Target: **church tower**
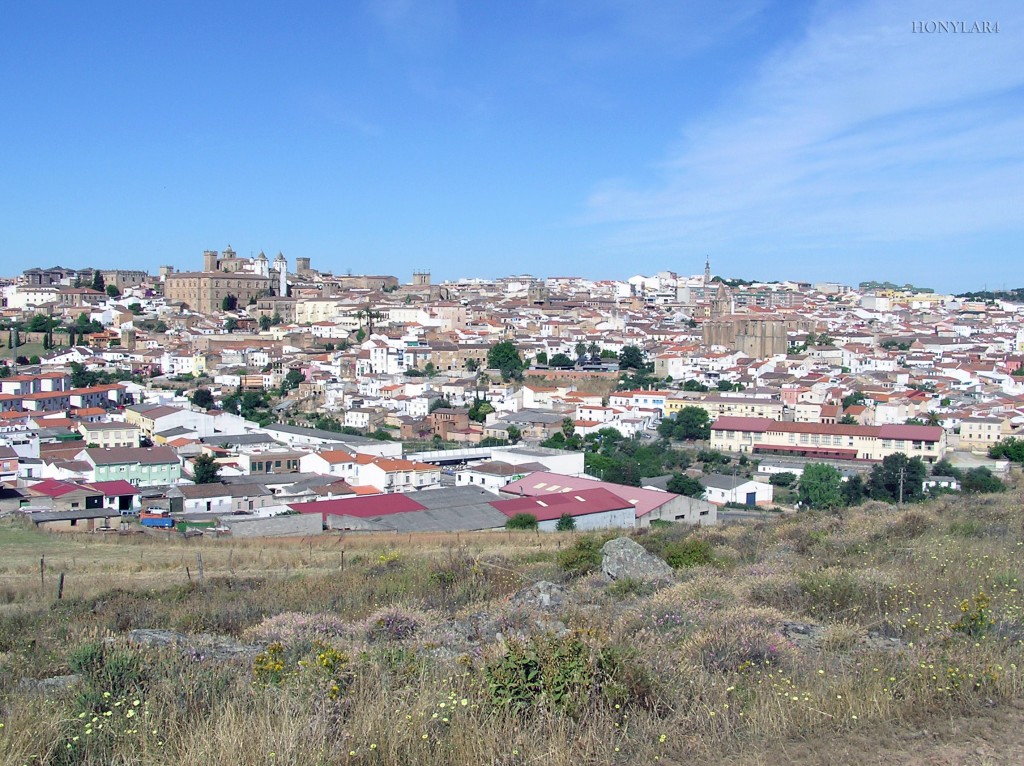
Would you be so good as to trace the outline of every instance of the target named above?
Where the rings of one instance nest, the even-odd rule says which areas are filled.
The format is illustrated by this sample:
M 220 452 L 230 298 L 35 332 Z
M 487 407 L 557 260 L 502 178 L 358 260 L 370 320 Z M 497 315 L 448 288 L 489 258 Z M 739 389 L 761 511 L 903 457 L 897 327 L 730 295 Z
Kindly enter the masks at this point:
M 276 257 L 273 264 L 274 271 L 278 273 L 279 282 L 278 291 L 278 295 L 283 296 L 287 296 L 287 261 L 280 251 Z

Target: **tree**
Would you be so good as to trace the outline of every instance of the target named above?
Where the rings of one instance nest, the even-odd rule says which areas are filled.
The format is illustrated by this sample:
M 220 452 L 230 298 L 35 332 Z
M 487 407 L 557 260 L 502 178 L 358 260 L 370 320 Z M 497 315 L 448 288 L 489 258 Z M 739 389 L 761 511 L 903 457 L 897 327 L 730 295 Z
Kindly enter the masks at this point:
M 238 321 L 233 317 L 229 317 L 224 324 L 224 329 L 227 333 L 231 333 L 238 328 Z
M 1015 437 L 1010 437 L 990 447 L 988 454 L 991 458 L 995 459 L 1004 458 L 1015 463 L 1024 463 L 1024 439 L 1020 439 Z
M 238 300 L 236 295 L 229 294 L 224 296 L 221 302 L 221 310 L 226 312 L 229 311 L 236 311 Z
M 503 380 L 507 380 L 520 377 L 525 365 L 516 346 L 510 341 L 503 341 L 496 344 L 488 351 L 487 362 L 489 367 L 500 370 Z
M 638 347 L 634 345 L 628 345 L 623 347 L 619 355 L 619 368 L 623 370 L 627 369 L 640 370 L 644 369 L 644 356 L 642 350 Z
M 423 372 L 426 377 L 432 377 L 436 376 L 436 368 L 433 362 L 427 362 L 424 368 Z
M 191 397 L 191 401 L 194 406 L 204 409 L 210 409 L 215 405 L 215 401 L 211 392 L 205 388 L 197 388 L 193 393 Z
M 965 472 L 962 478 L 961 483 L 962 490 L 966 493 L 988 493 L 1001 492 L 1005 490 L 1005 486 L 1002 481 L 992 474 L 990 470 L 986 467 L 976 467 Z
M 700 407 L 689 406 L 681 409 L 675 416 L 675 427 L 673 432 L 674 438 L 685 440 L 705 440 L 709 438 L 711 422 L 707 411 Z
M 534 360 L 536 364 L 548 364 L 548 355 L 546 351 L 541 351 L 536 354 Z
M 219 474 L 220 466 L 211 455 L 200 455 L 193 460 L 193 479 L 196 484 L 204 484 L 215 483 L 219 481 Z
M 494 406 L 488 401 L 476 398 L 469 410 L 469 418 L 475 422 L 486 423 L 486 416 L 494 412 Z
M 288 372 L 283 379 L 279 389 L 280 396 L 286 396 L 291 391 L 297 388 L 299 384 L 305 381 L 305 375 L 298 370 L 293 369 Z
M 673 493 L 695 498 L 702 498 L 706 489 L 696 479 L 681 473 L 675 473 L 669 480 L 667 484 L 668 491 Z
M 556 523 L 555 527 L 556 531 L 571 531 L 575 530 L 576 526 L 574 518 L 567 512 L 561 515 Z
M 91 289 L 101 293 L 105 291 L 105 281 L 101 272 L 96 268 L 93 273 L 93 276 L 91 284 Z
M 587 348 L 587 351 L 592 361 L 597 360 L 600 356 L 601 351 L 600 346 L 595 342 L 591 342 Z
M 844 414 L 838 423 L 844 425 L 859 425 L 859 423 L 855 417 L 849 414 Z
M 18 348 L 21 344 L 19 329 L 17 325 L 15 325 L 12 330 L 10 336 L 10 340 L 9 342 L 12 349 Z
M 264 332 L 268 331 L 270 329 L 272 322 L 271 317 L 265 314 L 260 316 L 258 323 L 261 331 Z
M 0 362 L 0 378 L 7 378 L 12 376 L 12 372 L 9 366 L 6 361 L 2 361 L 4 362 Z
M 769 483 L 774 486 L 783 487 L 787 487 L 791 486 L 797 482 L 797 476 L 794 472 L 786 472 L 774 473 L 769 478 Z
M 105 288 L 105 292 L 107 296 L 111 298 L 115 298 L 120 297 L 121 293 L 117 286 L 113 284 L 108 284 Z
M 863 479 L 859 474 L 855 474 L 842 484 L 843 499 L 846 506 L 854 506 L 859 504 L 866 497 L 866 488 Z
M 474 358 L 468 358 L 465 363 L 466 371 L 473 372 L 477 372 L 479 368 L 479 361 Z
M 26 331 L 36 333 L 49 331 L 52 326 L 52 322 L 50 318 L 42 314 L 34 314 L 29 320 L 25 327 Z
M 438 397 L 431 402 L 428 408 L 428 414 L 431 413 L 440 408 L 451 408 L 452 406 L 449 400 L 443 397 Z
M 562 420 L 561 429 L 562 433 L 566 440 L 571 439 L 575 433 L 575 420 L 571 417 L 566 417 Z
M 694 379 L 689 379 L 684 382 L 683 387 L 683 391 L 702 392 L 706 392 L 710 389 L 705 385 Z
M 587 352 L 587 344 L 582 341 L 578 341 L 575 345 L 574 349 L 577 360 L 582 360 L 586 356 Z
M 903 453 L 895 453 L 884 458 L 882 463 L 873 467 L 868 482 L 868 491 L 871 498 L 892 503 L 912 502 L 922 499 L 924 495 L 922 483 L 928 473 L 921 458 L 909 458 Z
M 275 326 L 279 325 L 283 323 L 283 319 L 279 311 L 280 310 L 275 310 L 275 311 L 271 318 L 271 324 Z
M 521 429 L 514 425 L 509 425 L 506 430 L 509 441 L 513 444 L 517 444 L 521 440 L 522 436 Z
M 838 470 L 830 465 L 822 463 L 809 463 L 805 467 L 798 485 L 798 496 L 801 507 L 817 510 L 832 510 L 843 506 L 842 481 L 842 476 Z
M 862 392 L 856 391 L 842 398 L 842 405 L 844 409 L 848 409 L 849 407 L 863 405 L 866 401 L 866 395 Z
M 526 513 L 518 513 L 508 519 L 505 526 L 510 530 L 533 530 L 538 528 L 538 522 L 536 516 Z
M 33 355 L 29 357 L 29 364 L 36 365 L 40 364 L 40 357 L 37 355 Z
M 575 362 L 567 355 L 563 353 L 557 353 L 550 359 L 549 366 L 557 368 L 570 368 L 574 366 Z

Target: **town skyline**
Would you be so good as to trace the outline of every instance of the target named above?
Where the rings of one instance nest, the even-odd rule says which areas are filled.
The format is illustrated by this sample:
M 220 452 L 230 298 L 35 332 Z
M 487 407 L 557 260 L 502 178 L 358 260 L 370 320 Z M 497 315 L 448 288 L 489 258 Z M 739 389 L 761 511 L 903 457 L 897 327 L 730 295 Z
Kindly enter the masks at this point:
M 987 34 L 948 32 L 922 22 L 963 16 L 955 5 L 738 1 L 708 11 L 675 3 L 525 5 L 514 15 L 439 1 L 375 3 L 281 14 L 269 5 L 223 6 L 217 11 L 16 7 L 9 18 L 10 43 L 0 55 L 0 97 L 12 119 L 0 126 L 6 161 L 0 192 L 7 216 L 0 272 L 18 271 L 26 263 L 134 266 L 152 271 L 230 242 L 240 251 L 311 258 L 336 273 L 429 269 L 439 281 L 487 275 L 495 263 L 509 272 L 615 278 L 663 270 L 688 271 L 710 254 L 717 272 L 734 277 L 853 284 L 869 279 L 924 283 L 947 292 L 1024 284 L 1022 112 L 1024 12 L 1015 3 L 987 2 L 971 9 L 971 19 L 988 22 Z

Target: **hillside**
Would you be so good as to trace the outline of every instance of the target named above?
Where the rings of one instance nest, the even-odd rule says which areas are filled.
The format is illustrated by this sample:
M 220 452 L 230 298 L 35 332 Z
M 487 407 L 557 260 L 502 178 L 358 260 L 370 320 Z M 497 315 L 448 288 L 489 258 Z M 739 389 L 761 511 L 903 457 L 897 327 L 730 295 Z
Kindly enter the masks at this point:
M 677 568 L 667 581 L 607 580 L 598 571 L 602 538 L 574 534 L 499 533 L 451 536 L 371 536 L 252 542 L 194 539 L 54 537 L 0 521 L 0 764 L 205 764 L 209 762 L 283 764 L 582 764 L 712 763 L 1012 763 L 1024 742 L 1023 705 L 1020 493 L 942 500 L 900 510 L 872 503 L 840 515 L 794 515 L 710 529 L 661 528 L 633 538 Z M 64 599 L 54 600 L 58 572 L 66 572 Z

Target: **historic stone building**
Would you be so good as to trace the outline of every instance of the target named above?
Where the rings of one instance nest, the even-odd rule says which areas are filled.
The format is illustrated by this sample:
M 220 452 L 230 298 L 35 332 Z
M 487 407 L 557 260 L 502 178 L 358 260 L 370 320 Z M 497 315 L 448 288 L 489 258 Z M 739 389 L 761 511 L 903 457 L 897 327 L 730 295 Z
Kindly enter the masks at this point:
M 164 282 L 164 293 L 168 300 L 182 303 L 192 310 L 204 313 L 219 311 L 225 298 L 234 296 L 239 306 L 245 306 L 250 300 L 287 291 L 287 265 L 283 255 L 278 254 L 274 270 L 269 270 L 266 256 L 261 252 L 257 259 L 241 258 L 229 246 L 223 252 L 205 251 L 203 255 L 203 271 L 166 274 Z

